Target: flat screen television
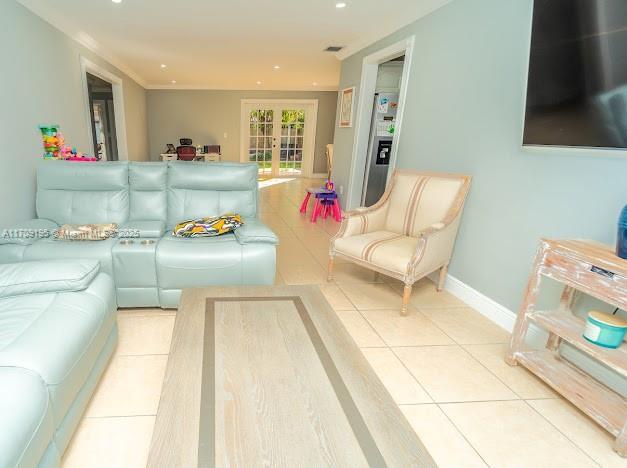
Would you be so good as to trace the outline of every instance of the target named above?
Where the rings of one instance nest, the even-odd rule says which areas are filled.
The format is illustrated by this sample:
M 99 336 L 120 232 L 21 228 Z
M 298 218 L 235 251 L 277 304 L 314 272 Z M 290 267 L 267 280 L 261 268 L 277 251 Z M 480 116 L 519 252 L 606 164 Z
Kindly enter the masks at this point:
M 627 0 L 535 0 L 533 19 L 523 144 L 580 147 L 627 149 Z

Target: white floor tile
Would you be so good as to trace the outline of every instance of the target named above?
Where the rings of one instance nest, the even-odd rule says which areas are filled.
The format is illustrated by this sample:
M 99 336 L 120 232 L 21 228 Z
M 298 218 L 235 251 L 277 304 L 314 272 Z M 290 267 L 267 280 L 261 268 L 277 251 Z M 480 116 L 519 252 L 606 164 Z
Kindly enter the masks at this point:
M 597 466 L 585 453 L 569 440 L 557 429 L 538 414 L 524 400 L 503 402 L 481 402 L 450 404 L 440 405 L 441 408 L 489 466 L 500 467 L 519 467 L 584 468 Z

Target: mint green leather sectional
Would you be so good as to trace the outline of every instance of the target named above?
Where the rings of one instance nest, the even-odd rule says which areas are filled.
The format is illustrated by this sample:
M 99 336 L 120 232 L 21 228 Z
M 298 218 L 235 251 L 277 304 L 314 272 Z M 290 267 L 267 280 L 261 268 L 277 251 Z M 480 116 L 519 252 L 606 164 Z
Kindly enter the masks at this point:
M 275 255 L 277 240 L 275 234 L 258 219 L 258 199 L 257 166 L 253 164 L 214 164 L 186 162 L 152 163 L 129 163 L 125 162 L 83 163 L 55 161 L 41 161 L 37 170 L 36 218 L 4 232 L 0 240 L 0 263 L 63 258 L 89 258 L 99 260 L 101 271 L 111 275 L 115 283 L 117 300 L 119 307 L 154 307 L 173 308 L 178 305 L 182 288 L 209 285 L 270 285 L 274 282 L 276 262 Z M 187 239 L 172 237 L 171 231 L 174 225 L 186 219 L 224 214 L 233 211 L 243 217 L 245 224 L 233 233 L 213 238 Z M 138 238 L 97 241 L 63 241 L 45 237 L 46 233 L 65 223 L 77 224 L 98 223 L 117 223 L 126 235 L 138 233 Z
M 111 277 L 100 271 L 99 261 L 85 260 L 58 260 L 15 263 L 0 265 L 0 468 L 58 467 L 63 453 L 114 350 L 117 338 L 115 289 Z

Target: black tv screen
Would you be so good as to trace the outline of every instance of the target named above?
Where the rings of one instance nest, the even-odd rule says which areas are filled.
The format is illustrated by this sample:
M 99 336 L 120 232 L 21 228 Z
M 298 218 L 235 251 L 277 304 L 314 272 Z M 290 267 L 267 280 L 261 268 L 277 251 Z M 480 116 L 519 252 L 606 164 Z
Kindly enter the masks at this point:
M 523 144 L 528 145 L 546 145 L 627 149 L 627 0 L 535 0 L 533 21 Z

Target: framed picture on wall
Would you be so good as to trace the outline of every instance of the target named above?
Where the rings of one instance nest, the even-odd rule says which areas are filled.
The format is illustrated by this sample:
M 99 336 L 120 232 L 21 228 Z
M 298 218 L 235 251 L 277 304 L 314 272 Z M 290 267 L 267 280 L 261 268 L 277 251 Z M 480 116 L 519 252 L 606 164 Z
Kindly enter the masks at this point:
M 339 122 L 339 127 L 343 128 L 347 128 L 352 127 L 353 114 L 354 102 L 354 97 L 355 87 L 350 87 L 344 89 L 340 91 L 341 95 L 340 115 Z

